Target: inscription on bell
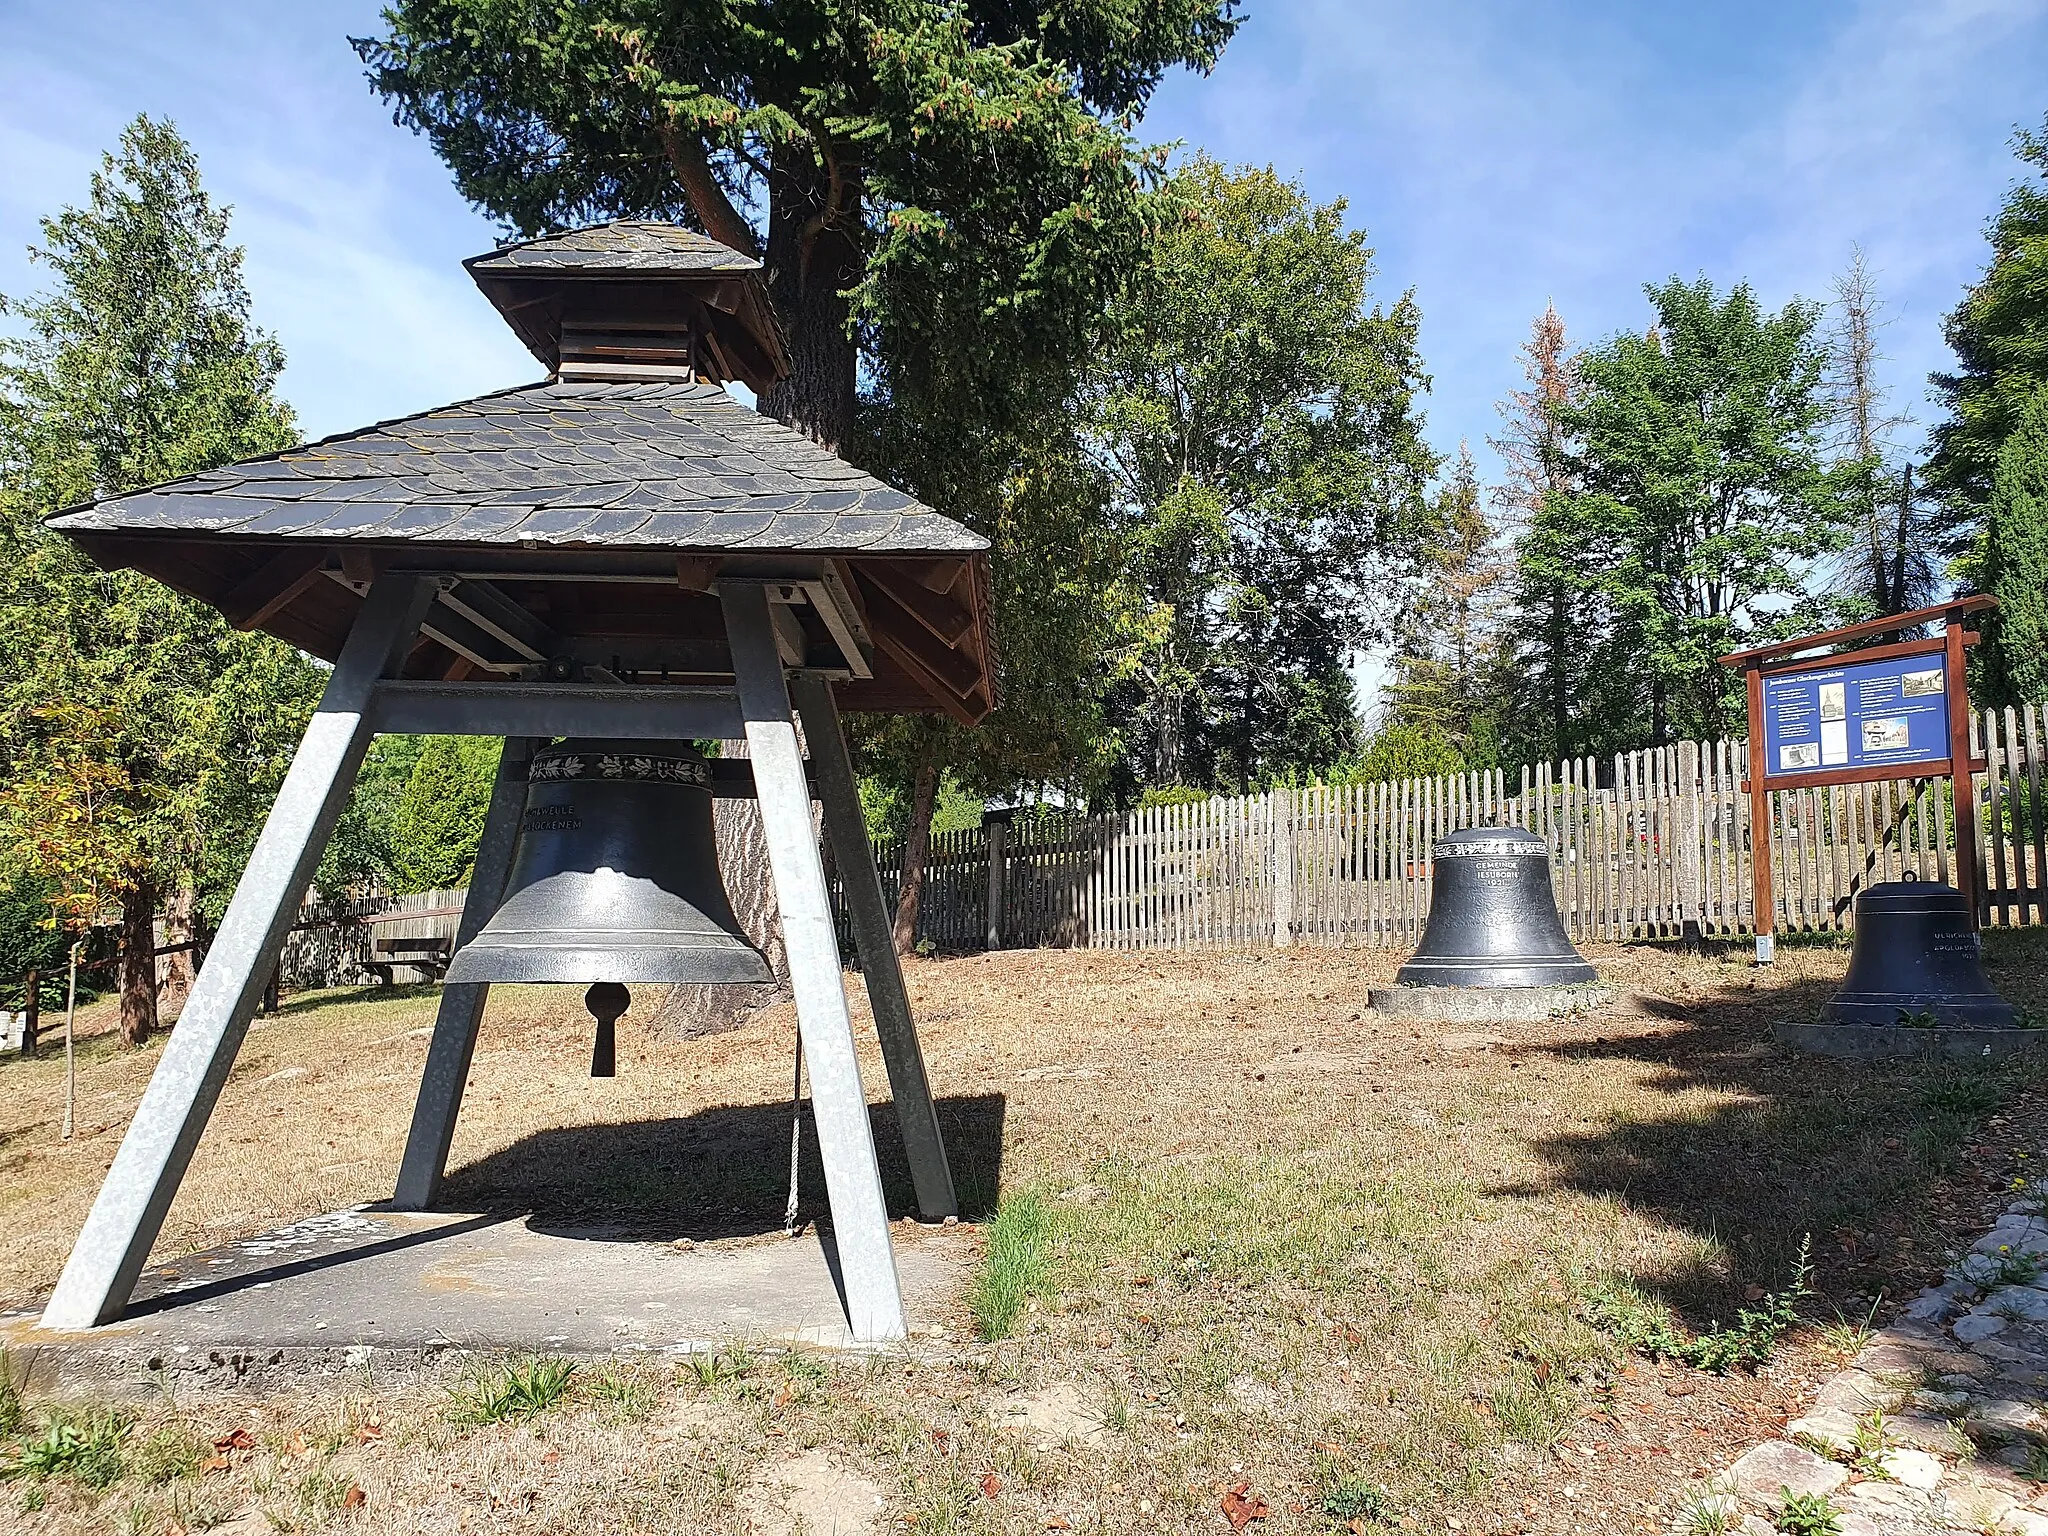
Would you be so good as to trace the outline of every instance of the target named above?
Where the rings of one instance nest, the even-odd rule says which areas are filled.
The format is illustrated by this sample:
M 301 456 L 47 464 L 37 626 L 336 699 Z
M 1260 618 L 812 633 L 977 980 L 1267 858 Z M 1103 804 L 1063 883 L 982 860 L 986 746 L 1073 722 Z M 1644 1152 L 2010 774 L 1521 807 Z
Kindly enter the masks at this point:
M 583 824 L 573 805 L 531 807 L 525 811 L 522 824 L 526 832 L 555 832 L 579 830 Z
M 2015 1009 L 1992 989 L 1981 964 L 1981 939 L 1972 926 L 1966 899 L 1954 888 L 1938 881 L 1907 880 L 1870 885 L 1856 898 L 1854 940 L 1849 966 L 1840 990 L 1823 1006 L 1823 1017 L 1831 1023 L 1888 1027 L 1931 1015 L 1936 1025 L 2007 1028 L 2017 1025 Z

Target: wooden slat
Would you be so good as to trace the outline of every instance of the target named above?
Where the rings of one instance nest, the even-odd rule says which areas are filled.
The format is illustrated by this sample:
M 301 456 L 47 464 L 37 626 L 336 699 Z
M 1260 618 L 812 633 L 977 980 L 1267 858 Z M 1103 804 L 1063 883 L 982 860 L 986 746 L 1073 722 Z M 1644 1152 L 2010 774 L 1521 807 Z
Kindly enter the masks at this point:
M 2048 862 L 2048 808 L 2043 804 L 2042 735 L 2040 712 L 2035 704 L 2029 703 L 2024 708 L 2024 736 L 2027 759 L 2027 799 L 2031 837 L 2032 867 L 2031 887 L 2035 904 L 2034 919 L 2037 923 L 2048 924 Z

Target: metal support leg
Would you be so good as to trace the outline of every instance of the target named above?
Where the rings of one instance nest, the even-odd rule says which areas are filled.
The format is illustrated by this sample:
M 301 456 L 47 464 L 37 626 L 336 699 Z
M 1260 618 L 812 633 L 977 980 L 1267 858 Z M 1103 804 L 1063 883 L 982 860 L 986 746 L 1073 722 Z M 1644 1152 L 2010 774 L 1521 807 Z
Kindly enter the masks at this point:
M 829 682 L 801 673 L 790 682 L 809 748 L 813 785 L 822 802 L 823 818 L 845 886 L 851 922 L 922 1216 L 930 1222 L 958 1215 L 958 1203 L 879 878 L 865 828 L 858 791 Z
M 368 716 L 377 680 L 403 658 L 434 594 L 430 580 L 411 576 L 381 578 L 360 611 L 184 1008 L 41 1321 L 50 1329 L 84 1329 L 117 1319 L 123 1311 L 227 1077 L 300 901 L 352 786 L 372 736 Z
M 489 991 L 489 983 L 445 983 L 392 1204 L 401 1210 L 429 1209 L 438 1197 Z M 516 846 L 527 785 L 527 770 L 537 743 L 532 737 L 506 739 L 453 949 L 458 952 L 469 943 L 500 905 Z
M 861 1342 L 904 1338 L 906 1326 L 865 1092 L 862 1087 L 819 849 L 811 830 L 810 797 L 766 592 L 760 586 L 719 584 L 791 975 L 852 1335 Z

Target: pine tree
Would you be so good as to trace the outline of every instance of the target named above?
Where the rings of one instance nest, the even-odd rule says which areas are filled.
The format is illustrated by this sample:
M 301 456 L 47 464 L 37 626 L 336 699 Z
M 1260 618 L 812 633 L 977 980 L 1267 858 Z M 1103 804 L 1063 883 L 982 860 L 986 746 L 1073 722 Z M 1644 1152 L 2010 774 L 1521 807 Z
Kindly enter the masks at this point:
M 429 737 L 411 773 L 394 819 L 392 856 L 395 891 L 400 894 L 460 887 L 468 882 L 482 834 L 502 743 L 493 737 Z
M 284 770 L 321 683 L 314 665 L 279 641 L 233 632 L 219 615 L 133 573 L 100 571 L 40 524 L 44 514 L 86 500 L 288 447 L 297 438 L 289 410 L 273 393 L 283 358 L 274 341 L 251 324 L 239 249 L 227 243 L 228 213 L 205 194 L 194 155 L 170 124 L 139 116 L 92 178 L 89 203 L 42 222 L 43 245 L 30 253 L 56 277 L 49 293 L 6 305 L 25 334 L 0 344 L 0 775 L 9 787 L 3 814 L 18 846 L 35 850 L 75 919 L 90 922 L 103 902 L 119 902 L 123 927 L 122 1038 L 139 1043 L 156 1024 L 153 925 L 161 895 L 195 879 L 215 907 Z
M 1993 704 L 2048 702 L 2048 385 L 2042 386 L 2018 413 L 1999 455 L 1993 479 L 1984 546 L 1983 574 L 1985 589 L 1997 597 L 2000 606 L 1989 615 L 1985 672 Z
M 1526 389 L 1512 392 L 1500 408 L 1504 432 L 1489 441 L 1503 460 L 1507 475 L 1492 494 L 1512 533 L 1515 548 L 1509 614 L 1502 624 L 1494 689 L 1504 751 L 1512 758 L 1555 761 L 1578 754 L 1590 738 L 1588 671 L 1596 625 L 1590 602 L 1576 582 L 1570 540 L 1558 533 L 1561 499 L 1573 488 L 1559 416 L 1572 392 L 1574 360 L 1568 349 L 1566 327 L 1553 306 L 1547 306 L 1521 350 Z
M 1947 319 L 1944 333 L 1960 364 L 1954 372 L 1935 375 L 1933 381 L 1948 407 L 1948 418 L 1935 428 L 1926 481 L 1942 503 L 1946 528 L 1945 552 L 1966 561 L 1981 532 L 2001 449 L 2026 404 L 2048 380 L 2048 124 L 2038 134 L 2020 130 L 2014 138 L 2017 156 L 2035 174 L 2014 186 L 1987 231 L 1992 250 L 1986 271 Z
M 1388 723 L 1411 726 L 1449 742 L 1468 767 L 1493 767 L 1499 738 L 1490 695 L 1501 632 L 1503 590 L 1512 570 L 1501 555 L 1499 533 L 1488 517 L 1468 446 L 1462 445 L 1449 477 L 1432 498 L 1432 526 L 1420 554 L 1413 598 L 1405 608 L 1393 657 L 1394 680 L 1386 689 Z

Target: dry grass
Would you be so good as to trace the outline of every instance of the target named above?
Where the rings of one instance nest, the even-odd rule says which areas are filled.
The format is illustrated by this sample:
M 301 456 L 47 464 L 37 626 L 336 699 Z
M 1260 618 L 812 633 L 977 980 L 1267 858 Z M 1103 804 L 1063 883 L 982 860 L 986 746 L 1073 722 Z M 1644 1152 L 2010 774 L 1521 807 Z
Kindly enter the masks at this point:
M 1012 1338 L 890 1360 L 740 1359 L 713 1370 L 646 1374 L 585 1364 L 560 1403 L 524 1421 L 468 1425 L 445 1391 L 367 1384 L 353 1399 L 147 1407 L 127 1434 L 129 1472 L 103 1492 L 61 1475 L 0 1490 L 29 1530 L 164 1530 L 260 1509 L 269 1529 L 603 1531 L 746 1528 L 765 1513 L 762 1477 L 823 1445 L 917 1531 L 1217 1531 L 1229 1490 L 1266 1501 L 1265 1536 L 1391 1519 L 1442 1530 L 1648 1530 L 1668 1523 L 1683 1487 L 1781 1423 L 1839 1357 L 1826 1329 L 1812 1328 L 1755 1377 L 1632 1360 L 1586 1319 L 1589 1293 L 1623 1279 L 1702 1329 L 1788 1277 L 1803 1235 L 1815 1242 L 1821 1320 L 1923 1280 L 1991 1193 L 1967 1160 L 1988 1121 L 2006 1158 L 2028 1086 L 2021 1073 L 1861 1066 L 1785 1056 L 1766 1042 L 1771 1017 L 1810 1015 L 1841 973 L 1843 950 L 1785 947 L 1776 971 L 1638 947 L 1591 954 L 1633 997 L 1582 1020 L 1485 1032 L 1396 1025 L 1362 1006 L 1396 957 L 1313 951 L 1235 956 L 1027 953 L 921 963 L 910 972 L 951 1143 L 976 1215 L 1019 1195 L 1037 1203 L 1030 1262 L 1002 1299 Z M 718 1235 L 774 1227 L 793 1019 L 785 1006 L 726 1036 L 670 1046 L 623 1027 L 620 1078 L 593 1084 L 573 993 L 515 989 L 494 999 L 457 1145 L 451 1201 L 613 1216 L 660 1234 Z M 432 1002 L 421 995 L 309 998 L 253 1034 L 165 1235 L 164 1256 L 324 1209 L 385 1196 L 401 1144 Z M 87 1044 L 80 1141 L 56 1143 L 58 1065 L 4 1064 L 4 1207 L 16 1240 L 0 1258 L 0 1290 L 21 1299 L 49 1285 L 150 1064 Z M 240 1425 L 258 1442 L 220 1467 L 147 1480 L 137 1447 L 212 1443 Z M 1995 944 L 1995 979 L 2017 1003 L 2048 1006 L 2038 943 Z M 1037 1433 L 1006 1427 L 1019 1405 L 1049 1405 Z M 1045 1438 L 1046 1413 L 1082 1437 L 1064 1448 Z M 908 1208 L 908 1177 L 891 1165 L 892 1196 Z M 951 1336 L 973 1336 L 964 1297 Z

